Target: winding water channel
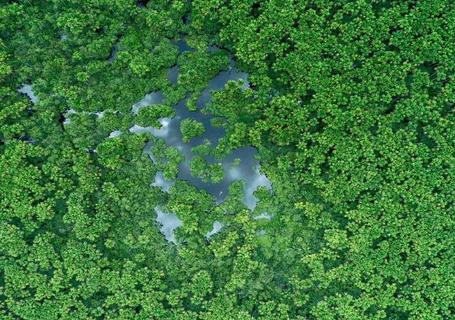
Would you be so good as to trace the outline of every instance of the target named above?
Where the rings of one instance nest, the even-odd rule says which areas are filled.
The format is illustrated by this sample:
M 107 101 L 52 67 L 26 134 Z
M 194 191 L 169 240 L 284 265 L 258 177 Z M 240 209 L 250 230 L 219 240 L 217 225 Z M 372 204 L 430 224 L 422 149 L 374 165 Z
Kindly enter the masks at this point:
M 213 195 L 218 203 L 223 202 L 228 193 L 228 188 L 232 182 L 240 180 L 244 181 L 244 195 L 243 202 L 248 209 L 253 210 L 258 200 L 253 193 L 261 186 L 271 190 L 272 185 L 265 175 L 260 172 L 260 165 L 256 158 L 257 152 L 254 147 L 245 147 L 236 149 L 219 162 L 213 156 L 206 156 L 205 160 L 212 164 L 217 163 L 223 167 L 224 179 L 218 183 L 207 182 L 198 177 L 193 176 L 190 169 L 190 162 L 195 155 L 191 149 L 209 141 L 212 148 L 216 147 L 220 139 L 226 135 L 224 129 L 212 126 L 211 121 L 214 117 L 210 114 L 202 113 L 201 109 L 211 101 L 212 92 L 223 89 L 228 81 L 242 81 L 244 90 L 249 87 L 248 74 L 240 71 L 235 67 L 235 63 L 231 58 L 228 70 L 220 72 L 216 77 L 209 81 L 208 86 L 202 93 L 197 104 L 198 110 L 190 112 L 186 105 L 186 99 L 181 100 L 175 107 L 175 117 L 159 119 L 161 128 L 134 126 L 129 131 L 136 133 L 148 132 L 158 138 L 164 139 L 167 145 L 177 148 L 184 157 L 184 161 L 180 164 L 177 178 L 187 181 L 188 183 Z M 162 226 L 161 231 L 168 241 L 176 242 L 173 231 L 183 224 L 174 213 L 164 211 L 162 208 L 155 208 L 157 215 L 157 222 Z M 188 143 L 184 143 L 180 129 L 180 125 L 183 119 L 193 119 L 203 124 L 206 131 L 201 135 L 192 139 Z M 132 106 L 132 113 L 137 114 L 140 108 L 165 102 L 162 92 L 151 92 Z M 159 188 L 168 193 L 175 181 L 165 179 L 162 172 L 158 172 L 152 185 Z M 178 66 L 174 66 L 168 70 L 168 80 L 174 84 L 178 82 Z M 209 238 L 219 232 L 223 226 L 221 222 L 214 221 L 212 230 L 205 236 Z M 193 50 L 181 39 L 177 44 L 181 52 Z M 264 212 L 254 218 L 256 219 L 271 219 L 271 216 Z M 146 149 L 152 161 L 156 161 L 149 145 Z

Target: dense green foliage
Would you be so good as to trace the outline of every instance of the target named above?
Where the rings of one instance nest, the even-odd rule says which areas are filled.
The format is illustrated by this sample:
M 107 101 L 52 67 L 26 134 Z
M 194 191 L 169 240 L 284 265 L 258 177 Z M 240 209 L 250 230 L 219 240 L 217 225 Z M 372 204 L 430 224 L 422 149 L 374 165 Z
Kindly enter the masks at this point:
M 191 159 L 190 164 L 190 168 L 192 175 L 200 178 L 206 182 L 218 183 L 222 181 L 224 176 L 223 169 L 220 163 L 211 164 L 206 161 L 202 156 L 196 156 Z
M 183 137 L 183 142 L 187 143 L 193 138 L 199 136 L 205 132 L 205 128 L 203 124 L 204 123 L 199 122 L 196 120 L 188 118 L 189 119 L 184 119 L 180 124 L 180 130 Z
M 131 0 L 42 1 L 0 1 L 0 319 L 369 319 L 453 319 L 455 315 L 455 4 L 450 0 L 397 1 L 391 0 L 266 0 L 170 0 L 142 1 L 143 9 Z M 215 94 L 208 108 L 228 133 L 214 152 L 218 157 L 237 147 L 252 145 L 258 149 L 262 169 L 273 183 L 273 195 L 263 188 L 255 193 L 260 202 L 251 213 L 242 202 L 244 186 L 239 182 L 231 183 L 226 201 L 217 204 L 209 194 L 178 179 L 168 194 L 150 185 L 157 171 L 163 171 L 166 178 L 175 179 L 183 156 L 151 135 L 128 132 L 133 125 L 158 126 L 158 118 L 173 116 L 172 106 L 186 96 L 191 110 L 210 79 L 228 67 L 228 51 L 249 75 L 250 89 L 233 82 Z M 164 207 L 184 221 L 176 231 L 178 245 L 166 242 L 155 221 L 157 205 Z M 200 145 L 190 169 L 206 181 L 221 181 L 222 168 L 204 162 L 211 146 Z M 166 102 L 131 113 L 131 106 L 149 92 L 162 90 Z M 40 100 L 35 104 L 17 90 L 25 83 L 30 84 Z M 196 124 L 181 129 L 188 140 L 204 131 Z M 223 222 L 223 230 L 207 240 L 206 236 L 215 220 Z M 168 68 L 180 66 L 176 85 L 168 81 Z M 192 50 L 179 53 L 177 42 L 183 34 Z M 155 161 L 142 151 L 150 140 Z M 263 212 L 273 214 L 273 220 L 252 218 Z M 207 50 L 212 44 L 226 50 Z M 117 129 L 123 134 L 108 138 Z
M 154 105 L 150 106 L 144 107 L 140 109 L 135 120 L 135 123 L 143 127 L 151 126 L 154 127 L 160 127 L 159 118 L 167 117 L 171 117 L 175 115 L 175 112 L 173 108 L 167 105 Z

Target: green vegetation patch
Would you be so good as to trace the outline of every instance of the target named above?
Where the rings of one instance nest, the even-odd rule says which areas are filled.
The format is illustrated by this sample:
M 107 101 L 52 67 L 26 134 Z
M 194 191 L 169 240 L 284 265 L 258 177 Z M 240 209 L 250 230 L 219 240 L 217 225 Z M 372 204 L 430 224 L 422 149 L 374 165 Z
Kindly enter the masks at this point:
M 201 135 L 205 132 L 205 128 L 203 124 L 204 123 L 199 122 L 196 120 L 188 118 L 181 121 L 180 126 L 180 130 L 182 135 L 183 141 L 183 142 L 187 143 L 193 138 Z
M 141 108 L 135 118 L 135 123 L 140 126 L 145 127 L 154 127 L 159 128 L 160 126 L 159 119 L 167 117 L 168 118 L 175 116 L 175 110 L 171 106 L 162 104 L 156 104 L 154 105 L 146 106 Z

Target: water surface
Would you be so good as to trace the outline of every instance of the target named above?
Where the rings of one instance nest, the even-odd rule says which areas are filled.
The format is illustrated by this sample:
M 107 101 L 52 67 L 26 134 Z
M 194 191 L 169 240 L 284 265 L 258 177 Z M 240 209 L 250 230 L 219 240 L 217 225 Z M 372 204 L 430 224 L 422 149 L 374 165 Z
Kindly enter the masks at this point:
M 160 232 L 164 235 L 166 240 L 170 242 L 177 243 L 175 235 L 174 230 L 183 225 L 181 220 L 173 213 L 167 212 L 158 207 L 154 207 L 157 214 L 156 221 L 161 225 Z
M 190 112 L 186 105 L 186 97 L 174 106 L 175 116 L 171 118 L 159 118 L 160 128 L 135 126 L 130 128 L 130 132 L 137 133 L 143 133 L 148 132 L 158 138 L 164 139 L 167 145 L 177 148 L 184 157 L 184 161 L 180 163 L 177 178 L 187 181 L 188 183 L 213 195 L 215 200 L 219 203 L 223 202 L 228 194 L 228 187 L 235 181 L 244 181 L 244 191 L 243 204 L 252 211 L 256 206 L 258 200 L 253 193 L 261 186 L 269 190 L 273 189 L 270 180 L 260 172 L 260 167 L 257 157 L 257 150 L 252 147 L 243 147 L 234 150 L 220 161 L 210 155 L 203 157 L 208 163 L 221 165 L 224 173 L 224 179 L 218 183 L 207 182 L 191 174 L 190 165 L 191 160 L 196 156 L 192 149 L 203 144 L 209 143 L 212 150 L 218 145 L 220 139 L 226 135 L 224 129 L 212 126 L 213 115 L 201 111 L 212 100 L 212 92 L 223 89 L 228 81 L 242 81 L 244 90 L 249 87 L 248 74 L 235 68 L 235 62 L 231 59 L 227 70 L 221 72 L 209 82 L 207 87 L 202 93 L 197 103 L 198 110 Z M 172 231 L 183 223 L 174 213 L 166 213 L 160 209 L 154 208 L 158 215 L 157 220 L 163 226 L 161 230 L 167 240 L 176 243 Z M 192 139 L 188 143 L 184 143 L 180 130 L 180 124 L 183 119 L 193 119 L 203 124 L 206 131 L 201 135 Z M 164 103 L 165 96 L 160 92 L 151 92 L 132 106 L 132 114 L 137 114 L 141 107 Z M 162 172 L 158 172 L 152 185 L 159 188 L 165 192 L 169 192 L 174 181 L 165 179 Z M 177 65 L 168 70 L 168 79 L 170 83 L 176 84 L 179 70 Z M 212 230 L 205 235 L 208 239 L 222 230 L 223 224 L 218 221 L 214 221 Z M 158 159 L 153 153 L 153 144 L 149 141 L 144 150 L 156 165 Z M 195 50 L 187 45 L 185 41 L 181 40 L 175 43 L 179 46 L 181 52 Z M 265 219 L 269 220 L 273 217 L 265 212 L 255 217 L 255 219 Z
M 22 93 L 27 95 L 33 104 L 35 104 L 37 103 L 39 99 L 38 98 L 34 93 L 32 85 L 28 84 L 23 84 L 21 88 L 18 89 L 18 92 Z

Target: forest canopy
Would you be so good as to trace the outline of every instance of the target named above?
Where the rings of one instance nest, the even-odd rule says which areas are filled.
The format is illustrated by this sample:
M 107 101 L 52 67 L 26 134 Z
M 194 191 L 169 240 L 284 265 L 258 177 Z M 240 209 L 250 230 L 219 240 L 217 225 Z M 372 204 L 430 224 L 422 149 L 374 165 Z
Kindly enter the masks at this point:
M 347 319 L 410 319 L 447 320 L 455 318 L 455 5 L 452 0 L 267 0 L 166 0 L 4 1 L 0 1 L 0 319 L 50 320 L 55 319 Z M 175 129 L 184 144 L 169 145 L 161 138 L 173 129 L 169 121 L 182 113 L 189 114 Z M 258 166 L 239 156 L 229 160 L 230 151 L 254 149 Z M 212 132 L 219 134 L 218 145 L 204 137 Z M 199 185 L 182 178 L 184 167 Z M 191 142 L 191 158 L 181 150 Z M 218 196 L 198 185 L 221 190 Z M 224 85 L 217 84 L 219 74 L 228 80 Z

